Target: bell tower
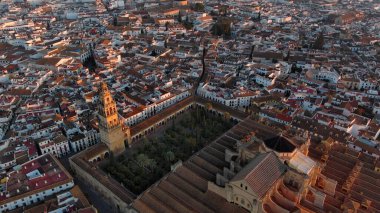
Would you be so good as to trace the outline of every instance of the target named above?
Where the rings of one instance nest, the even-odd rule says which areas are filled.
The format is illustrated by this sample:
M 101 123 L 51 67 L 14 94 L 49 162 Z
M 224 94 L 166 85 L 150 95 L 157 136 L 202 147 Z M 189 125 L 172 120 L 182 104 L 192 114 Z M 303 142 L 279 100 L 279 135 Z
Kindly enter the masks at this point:
M 115 101 L 114 101 L 108 88 L 106 83 L 102 82 L 101 85 L 99 97 L 100 105 L 99 103 L 98 115 L 99 129 L 101 142 L 105 143 L 113 154 L 117 155 L 125 151 L 124 137 L 124 133 L 122 129 L 122 126 L 119 119 Z

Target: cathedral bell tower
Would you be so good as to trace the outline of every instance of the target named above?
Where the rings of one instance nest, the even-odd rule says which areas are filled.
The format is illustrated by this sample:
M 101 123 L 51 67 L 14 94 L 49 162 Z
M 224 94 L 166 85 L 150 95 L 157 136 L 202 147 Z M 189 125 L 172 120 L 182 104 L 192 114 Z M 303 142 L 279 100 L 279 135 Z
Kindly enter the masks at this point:
M 99 97 L 100 104 L 99 105 L 98 113 L 99 129 L 101 142 L 105 143 L 113 154 L 117 155 L 125 151 L 124 137 L 124 133 L 119 119 L 115 101 L 114 101 L 108 88 L 106 83 L 102 82 L 101 85 Z

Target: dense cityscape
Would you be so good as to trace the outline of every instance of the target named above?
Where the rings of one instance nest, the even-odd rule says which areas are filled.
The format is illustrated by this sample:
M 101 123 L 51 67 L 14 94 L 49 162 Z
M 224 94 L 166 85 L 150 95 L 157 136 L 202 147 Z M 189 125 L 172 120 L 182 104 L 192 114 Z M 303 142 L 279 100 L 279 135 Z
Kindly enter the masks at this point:
M 0 0 L 0 145 L 0 213 L 98 213 L 191 213 L 271 213 L 310 212 L 349 213 L 380 212 L 380 4 L 378 0 L 149 0 Z

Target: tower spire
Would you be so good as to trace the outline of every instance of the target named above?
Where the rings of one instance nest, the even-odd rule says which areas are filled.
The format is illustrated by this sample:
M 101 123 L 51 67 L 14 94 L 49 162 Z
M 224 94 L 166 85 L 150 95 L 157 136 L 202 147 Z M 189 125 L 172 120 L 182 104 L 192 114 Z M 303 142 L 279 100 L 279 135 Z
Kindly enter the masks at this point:
M 102 82 L 100 85 L 99 96 L 98 118 L 99 124 L 99 129 L 101 142 L 105 143 L 113 154 L 119 154 L 125 150 L 124 138 L 124 134 L 118 115 L 116 104 L 110 92 L 106 83 Z

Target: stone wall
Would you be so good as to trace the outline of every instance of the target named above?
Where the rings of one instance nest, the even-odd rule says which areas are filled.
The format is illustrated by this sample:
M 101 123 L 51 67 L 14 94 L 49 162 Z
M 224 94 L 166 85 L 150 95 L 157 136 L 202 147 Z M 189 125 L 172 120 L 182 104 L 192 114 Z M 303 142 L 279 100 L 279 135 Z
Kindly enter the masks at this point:
M 78 178 L 83 180 L 88 184 L 94 189 L 102 194 L 109 202 L 113 207 L 112 211 L 109 212 L 114 212 L 127 213 L 129 212 L 128 208 L 128 204 L 122 200 L 110 190 L 95 178 L 85 171 L 70 158 L 70 165 L 75 174 Z

